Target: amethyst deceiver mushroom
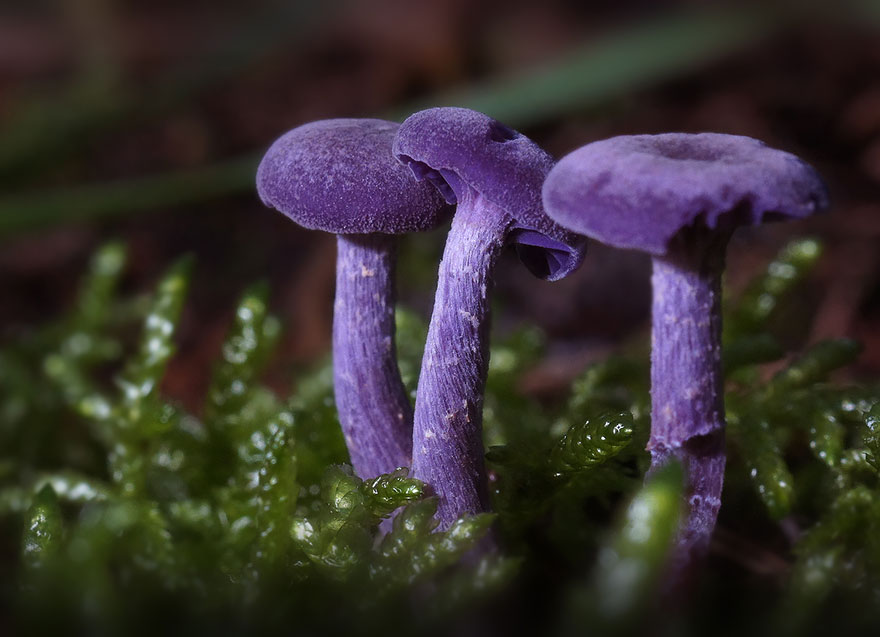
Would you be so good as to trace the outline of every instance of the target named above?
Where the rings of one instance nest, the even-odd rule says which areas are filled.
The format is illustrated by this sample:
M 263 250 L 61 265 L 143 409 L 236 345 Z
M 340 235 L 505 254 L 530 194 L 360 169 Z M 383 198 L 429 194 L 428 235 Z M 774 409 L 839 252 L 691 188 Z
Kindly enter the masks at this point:
M 432 187 L 418 182 L 393 157 L 390 149 L 399 124 L 377 119 L 332 119 L 308 123 L 290 131 L 274 142 L 259 165 L 256 184 L 262 201 L 304 227 L 337 234 L 337 271 L 333 328 L 334 390 L 340 421 L 354 469 L 361 478 L 369 478 L 411 464 L 412 408 L 401 380 L 396 356 L 394 315 L 396 246 L 394 235 L 433 229 L 447 219 L 451 209 Z
M 653 256 L 653 291 L 651 377 L 652 421 L 649 445 L 653 471 L 673 455 L 683 461 L 688 477 L 689 509 L 680 532 L 677 559 L 682 567 L 705 552 L 719 510 L 725 464 L 720 285 L 727 243 L 734 228 L 741 225 L 756 225 L 766 220 L 801 219 L 827 207 L 827 192 L 815 170 L 795 156 L 748 137 L 711 133 L 695 134 L 674 133 L 658 135 L 621 136 L 589 144 L 563 157 L 549 174 L 543 189 L 545 209 L 560 225 L 610 245 L 644 251 Z
M 521 260 L 534 275 L 549 280 L 561 279 L 580 265 L 586 240 L 559 227 L 542 212 L 541 185 L 554 160 L 532 141 L 481 113 L 462 108 L 443 107 L 417 112 L 402 123 L 394 143 L 394 155 L 411 169 L 416 177 L 434 184 L 449 203 L 458 203 L 439 269 L 438 283 L 418 385 L 413 430 L 413 475 L 429 484 L 439 499 L 437 516 L 442 530 L 460 516 L 489 509 L 481 427 L 483 398 L 488 366 L 489 299 L 496 260 L 506 245 L 515 243 Z

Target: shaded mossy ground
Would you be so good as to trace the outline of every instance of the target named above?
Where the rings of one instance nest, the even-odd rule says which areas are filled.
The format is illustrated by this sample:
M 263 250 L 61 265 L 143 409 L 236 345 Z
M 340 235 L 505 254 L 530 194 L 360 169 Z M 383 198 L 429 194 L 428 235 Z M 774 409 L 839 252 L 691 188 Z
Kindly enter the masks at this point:
M 152 632 L 243 634 L 271 630 L 295 634 L 470 631 L 491 634 L 537 630 L 549 634 L 643 634 L 648 625 L 658 634 L 804 634 L 814 630 L 853 631 L 880 624 L 876 610 L 880 568 L 880 392 L 876 386 L 832 383 L 828 375 L 856 359 L 860 346 L 849 339 L 825 341 L 790 357 L 777 342 L 773 318 L 822 253 L 814 239 L 791 243 L 726 311 L 725 350 L 730 457 L 720 523 L 705 573 L 680 604 L 661 601 L 664 559 L 679 516 L 681 476 L 674 466 L 644 484 L 649 416 L 647 349 L 641 341 L 589 368 L 574 382 L 567 400 L 544 404 L 516 389 L 519 376 L 542 358 L 543 336 L 534 329 L 520 330 L 494 342 L 485 408 L 485 437 L 495 513 L 462 519 L 444 533 L 433 533 L 434 500 L 403 470 L 363 482 L 351 474 L 336 418 L 328 363 L 301 378 L 292 396 L 278 396 L 259 383 L 280 334 L 280 322 L 267 312 L 267 287 L 256 284 L 241 298 L 199 414 L 167 401 L 160 390 L 187 295 L 190 260 L 183 259 L 169 269 L 149 297 L 122 297 L 116 290 L 127 260 L 124 245 L 108 243 L 95 254 L 74 306 L 64 317 L 25 332 L 0 348 L 0 541 L 7 575 L 1 585 L 4 627 L 11 631 L 63 630 L 67 634 L 129 634 Z M 401 373 L 413 388 L 426 329 L 421 317 L 401 309 L 398 315 Z

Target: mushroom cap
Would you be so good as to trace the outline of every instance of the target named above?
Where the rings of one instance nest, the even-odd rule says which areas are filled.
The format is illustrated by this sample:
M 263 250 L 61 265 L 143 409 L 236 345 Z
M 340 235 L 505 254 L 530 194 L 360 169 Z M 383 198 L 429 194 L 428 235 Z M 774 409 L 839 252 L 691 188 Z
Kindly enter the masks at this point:
M 827 189 L 813 168 L 792 154 L 771 148 L 750 137 L 712 133 L 671 133 L 657 135 L 620 136 L 588 144 L 563 157 L 549 174 L 543 188 L 543 201 L 548 214 L 562 226 L 616 247 L 637 249 L 659 256 L 665 255 L 670 241 L 684 227 L 702 224 L 711 229 L 729 229 L 741 225 L 756 225 L 766 220 L 801 219 L 828 207 Z
M 303 227 L 340 234 L 364 234 L 373 233 L 398 234 L 433 229 L 448 219 L 451 209 L 433 188 L 416 180 L 391 154 L 392 143 L 400 124 L 378 119 L 329 119 L 308 123 L 291 130 L 275 141 L 266 153 L 257 169 L 257 190 L 264 204 L 281 212 Z
M 514 221 L 507 240 L 515 244 L 521 260 L 530 271 L 541 279 L 554 280 L 562 278 L 577 268 L 583 260 L 586 242 L 583 238 L 560 227 L 545 214 L 541 200 L 541 185 L 555 161 L 533 141 L 484 114 L 466 108 L 438 107 L 417 112 L 403 122 L 394 141 L 394 155 L 411 169 L 416 178 L 433 183 L 449 203 L 456 203 L 467 189 L 472 189 L 510 214 Z

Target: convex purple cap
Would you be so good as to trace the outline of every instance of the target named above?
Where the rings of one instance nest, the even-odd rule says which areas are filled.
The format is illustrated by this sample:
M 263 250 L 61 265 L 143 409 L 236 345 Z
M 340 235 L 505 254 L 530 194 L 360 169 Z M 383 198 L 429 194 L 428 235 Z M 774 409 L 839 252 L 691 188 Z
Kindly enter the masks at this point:
M 415 181 L 409 171 L 394 159 L 390 149 L 400 124 L 378 119 L 330 119 L 308 123 L 291 130 L 274 142 L 261 161 L 257 173 L 258 193 L 265 204 L 281 212 L 303 227 L 339 234 L 365 234 L 370 233 L 399 234 L 433 229 L 446 220 L 451 212 L 434 188 Z
M 792 154 L 771 148 L 750 137 L 712 133 L 670 133 L 657 135 L 620 136 L 588 144 L 567 155 L 550 171 L 543 189 L 544 204 L 549 215 L 562 226 L 616 247 L 637 249 L 660 257 L 666 253 L 669 241 L 684 227 L 701 224 L 711 229 L 729 229 L 741 225 L 756 225 L 765 220 L 794 219 L 804 218 L 828 206 L 827 189 L 814 169 Z
M 541 200 L 541 185 L 554 163 L 553 159 L 536 144 L 526 137 L 484 114 L 469 109 L 453 107 L 437 107 L 413 114 L 402 124 L 394 143 L 393 152 L 398 159 L 408 165 L 417 178 L 433 183 L 449 203 L 455 203 L 471 188 L 509 213 L 514 220 L 508 240 L 516 245 L 521 259 L 526 267 L 538 277 L 552 281 L 563 278 L 579 266 L 584 256 L 585 241 L 580 237 L 560 227 L 545 214 Z

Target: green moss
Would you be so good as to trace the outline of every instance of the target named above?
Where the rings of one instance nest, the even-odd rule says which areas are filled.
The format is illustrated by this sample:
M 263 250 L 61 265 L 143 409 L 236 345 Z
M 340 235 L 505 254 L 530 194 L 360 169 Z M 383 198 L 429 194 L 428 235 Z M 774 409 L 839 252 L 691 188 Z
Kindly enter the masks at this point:
M 259 382 L 280 333 L 280 322 L 268 312 L 265 284 L 245 290 L 219 353 L 203 408 L 195 414 L 166 399 L 159 390 L 174 348 L 191 266 L 186 259 L 169 268 L 150 297 L 120 298 L 117 290 L 126 250 L 114 242 L 97 251 L 70 313 L 0 346 L 0 522 L 12 556 L 3 601 L 23 626 L 88 633 L 117 633 L 165 623 L 190 630 L 290 630 L 361 633 L 394 625 L 396 630 L 451 632 L 462 621 L 511 630 L 533 614 L 547 631 L 637 632 L 651 616 L 679 511 L 680 475 L 673 468 L 643 485 L 650 418 L 647 352 L 641 344 L 589 367 L 573 382 L 568 400 L 540 401 L 519 391 L 519 378 L 543 356 L 544 338 L 534 327 L 496 336 L 484 408 L 493 514 L 464 517 L 445 532 L 437 533 L 430 490 L 403 470 L 363 481 L 352 474 L 336 417 L 329 361 L 298 377 L 290 397 L 279 397 Z M 773 554 L 784 570 L 763 588 L 714 556 L 697 607 L 685 608 L 681 625 L 706 635 L 706 617 L 729 608 L 742 609 L 741 619 L 713 631 L 755 630 L 754 621 L 779 632 L 805 631 L 838 613 L 843 598 L 849 618 L 871 613 L 880 583 L 880 392 L 875 385 L 835 385 L 832 373 L 858 357 L 859 345 L 847 339 L 825 341 L 789 357 L 775 321 L 822 252 L 818 243 L 810 239 L 791 244 L 726 312 L 725 345 L 730 458 L 720 536 L 741 535 L 739 542 Z M 403 309 L 398 315 L 398 342 L 404 381 L 414 391 L 426 328 L 424 319 Z M 490 610 L 501 599 L 506 613 Z

